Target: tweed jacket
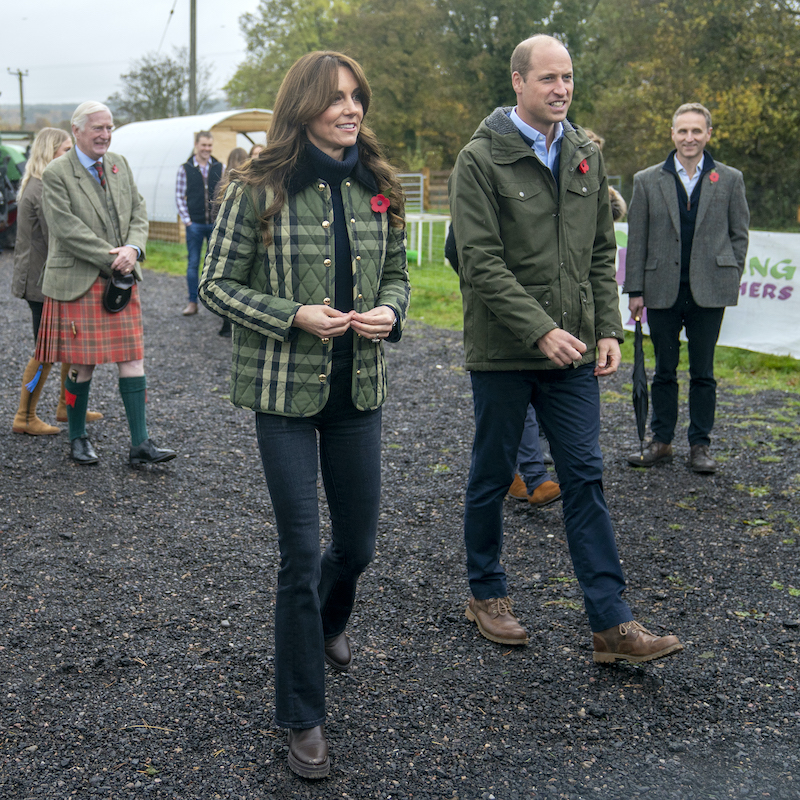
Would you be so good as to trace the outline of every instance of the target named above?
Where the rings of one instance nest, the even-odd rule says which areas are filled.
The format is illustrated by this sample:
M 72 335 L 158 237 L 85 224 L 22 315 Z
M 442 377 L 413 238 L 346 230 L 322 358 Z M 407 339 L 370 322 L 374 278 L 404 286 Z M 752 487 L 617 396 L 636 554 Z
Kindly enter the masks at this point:
M 43 302 L 44 298 L 40 285 L 41 279 L 47 256 L 48 242 L 48 231 L 42 208 L 42 180 L 31 177 L 26 185 L 18 204 L 17 225 L 17 234 L 14 255 L 14 268 L 12 284 L 12 292 L 14 296 L 33 302 Z
M 293 179 L 286 204 L 270 223 L 274 241 L 265 248 L 259 217 L 272 198 L 233 182 L 227 189 L 210 240 L 199 288 L 200 300 L 213 311 L 229 318 L 233 323 L 231 398 L 233 405 L 285 416 L 306 417 L 318 413 L 328 400 L 334 344 L 291 325 L 302 304 L 335 304 L 333 203 L 329 184 L 316 177 L 306 161 Z M 353 309 L 362 313 L 382 304 L 391 307 L 399 320 L 392 340 L 399 339 L 407 310 L 409 294 L 404 231 L 390 226 L 387 214 L 372 211 L 369 200 L 378 193 L 374 178 L 359 163 L 351 176 L 342 181 L 341 187 L 352 259 Z M 359 410 L 374 410 L 385 401 L 387 386 L 383 344 L 353 336 L 352 402 Z
M 560 156 L 558 185 L 508 117 L 510 109 L 498 108 L 483 122 L 459 156 L 448 189 L 460 270 L 459 274 L 463 301 L 466 368 L 479 371 L 558 369 L 539 349 L 536 342 L 552 329 L 563 328 L 586 344 L 587 350 L 579 365 L 596 361 L 596 341 L 601 338 L 624 339 L 614 267 L 616 247 L 605 167 L 599 150 L 580 129 L 565 121 Z
M 689 266 L 690 288 L 695 302 L 702 307 L 720 307 L 737 305 L 740 279 L 744 269 L 748 243 L 749 212 L 742 172 L 715 161 L 715 168 L 703 176 Z M 626 260 L 626 276 L 623 292 L 642 294 L 645 307 L 660 309 L 672 308 L 677 299 L 680 286 L 681 259 L 680 214 L 674 175 L 661 162 L 634 175 L 634 189 L 628 216 L 629 229 Z
M 49 231 L 49 249 L 42 289 L 45 295 L 62 302 L 79 298 L 89 290 L 99 275 L 110 276 L 114 256 L 108 250 L 123 245 L 135 245 L 141 250 L 140 260 L 144 260 L 148 229 L 148 222 L 145 203 L 135 184 L 131 170 L 125 158 L 109 151 L 103 158 L 107 192 L 116 209 L 120 225 L 121 241 L 117 241 L 113 225 L 94 178 L 80 162 L 74 148 L 63 156 L 50 162 L 43 173 L 43 205 Z M 133 271 L 138 281 L 143 278 L 138 263 Z

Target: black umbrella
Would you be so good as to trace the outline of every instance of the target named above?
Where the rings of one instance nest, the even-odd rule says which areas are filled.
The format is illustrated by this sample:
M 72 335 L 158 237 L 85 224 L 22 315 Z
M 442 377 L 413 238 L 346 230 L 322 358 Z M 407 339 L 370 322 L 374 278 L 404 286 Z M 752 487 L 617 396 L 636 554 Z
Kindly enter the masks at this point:
M 632 401 L 635 414 L 637 430 L 640 441 L 640 453 L 643 458 L 645 432 L 649 405 L 648 398 L 648 386 L 644 360 L 642 327 L 640 318 L 636 318 L 635 325 L 634 350 L 634 364 L 632 374 Z

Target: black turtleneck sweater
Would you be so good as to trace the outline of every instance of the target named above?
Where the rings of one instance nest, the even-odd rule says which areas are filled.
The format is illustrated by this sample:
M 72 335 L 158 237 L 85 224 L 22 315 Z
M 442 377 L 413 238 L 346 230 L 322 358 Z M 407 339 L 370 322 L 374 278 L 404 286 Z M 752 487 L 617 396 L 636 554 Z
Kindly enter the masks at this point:
M 343 161 L 335 160 L 309 142 L 305 146 L 318 176 L 330 186 L 333 206 L 333 227 L 335 248 L 334 255 L 335 284 L 334 295 L 334 306 L 337 310 L 347 313 L 353 309 L 353 284 L 352 261 L 349 239 L 345 218 L 341 188 L 341 184 L 352 172 L 358 162 L 358 147 L 354 146 L 345 149 Z M 333 340 L 334 353 L 352 353 L 353 332 L 349 329 L 346 334 Z

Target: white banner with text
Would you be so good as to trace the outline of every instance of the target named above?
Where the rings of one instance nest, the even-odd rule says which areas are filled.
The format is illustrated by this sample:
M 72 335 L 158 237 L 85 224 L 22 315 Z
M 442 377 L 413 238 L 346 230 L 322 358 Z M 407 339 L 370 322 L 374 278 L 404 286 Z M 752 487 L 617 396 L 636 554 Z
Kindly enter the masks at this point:
M 789 355 L 800 359 L 800 277 L 797 273 L 800 266 L 800 234 L 750 231 L 746 262 L 741 281 L 738 305 L 726 308 L 719 340 L 720 345 L 779 355 Z M 620 289 L 620 309 L 626 329 L 631 330 L 635 327 L 628 308 L 628 296 L 621 293 L 625 277 L 625 260 L 628 230 L 627 223 L 616 223 L 617 252 L 617 278 Z M 647 333 L 646 314 L 643 320 Z

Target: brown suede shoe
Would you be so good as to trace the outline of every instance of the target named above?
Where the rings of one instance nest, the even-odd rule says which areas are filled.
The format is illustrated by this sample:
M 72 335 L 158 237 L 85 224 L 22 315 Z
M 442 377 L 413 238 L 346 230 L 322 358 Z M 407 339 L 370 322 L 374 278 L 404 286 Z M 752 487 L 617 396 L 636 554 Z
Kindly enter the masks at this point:
M 532 494 L 528 494 L 526 485 L 520 475 L 515 474 L 514 480 L 508 490 L 508 496 L 515 500 L 526 501 L 536 507 L 542 507 L 554 502 L 561 497 L 560 485 L 553 481 L 548 480 L 544 482 L 537 487 Z
M 541 484 L 534 490 L 533 494 L 528 497 L 528 502 L 535 507 L 543 507 L 552 503 L 561 498 L 561 490 L 559 484 L 553 481 L 548 480 Z
M 190 316 L 198 314 L 198 304 L 195 302 L 189 302 L 182 312 L 182 316 Z
M 656 441 L 651 441 L 644 450 L 643 453 L 636 452 L 628 456 L 626 461 L 633 466 L 644 467 L 651 467 L 658 463 L 670 463 L 673 458 L 673 449 L 671 444 L 666 444 Z
M 516 617 L 511 610 L 512 601 L 509 597 L 478 600 L 472 597 L 464 614 L 468 619 L 476 623 L 481 634 L 491 641 L 502 644 L 511 645 L 526 645 L 528 641 L 528 636 L 526 631 L 518 622 Z
M 519 474 L 515 474 L 514 479 L 508 491 L 508 496 L 516 500 L 523 501 L 527 501 L 528 497 L 527 488 L 524 482 Z
M 288 742 L 289 746 L 288 763 L 291 770 L 302 777 L 310 779 L 318 779 L 326 777 L 330 770 L 330 762 L 327 742 L 323 724 L 309 729 L 290 729 L 288 733 Z
M 697 473 L 712 473 L 716 472 L 717 466 L 715 459 L 711 456 L 708 445 L 692 445 L 690 451 L 689 465 L 692 470 Z
M 612 663 L 619 659 L 635 663 L 644 662 L 660 658 L 683 650 L 683 646 L 677 636 L 672 635 L 663 637 L 659 637 L 651 633 L 635 621 L 630 621 L 601 632 L 593 633 L 594 648 L 593 661 L 600 663 Z

